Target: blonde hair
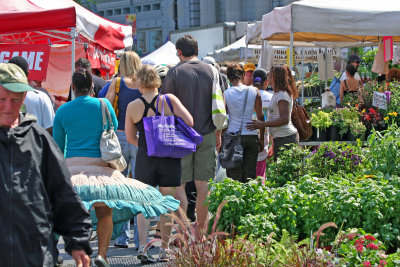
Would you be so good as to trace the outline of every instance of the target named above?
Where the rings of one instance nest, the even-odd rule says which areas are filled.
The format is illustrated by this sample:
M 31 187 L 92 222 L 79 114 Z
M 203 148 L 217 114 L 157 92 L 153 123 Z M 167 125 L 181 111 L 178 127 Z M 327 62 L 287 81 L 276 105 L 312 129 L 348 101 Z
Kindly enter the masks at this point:
M 140 58 L 135 52 L 131 51 L 127 51 L 122 54 L 122 55 L 120 59 L 120 63 L 119 67 L 120 73 L 122 77 L 130 76 L 134 76 L 138 70 L 138 69 L 142 67 L 142 64 Z
M 161 80 L 158 74 L 158 73 L 154 67 L 150 65 L 144 65 L 138 70 L 137 75 L 137 77 L 142 87 L 149 89 L 158 88 L 161 86 Z

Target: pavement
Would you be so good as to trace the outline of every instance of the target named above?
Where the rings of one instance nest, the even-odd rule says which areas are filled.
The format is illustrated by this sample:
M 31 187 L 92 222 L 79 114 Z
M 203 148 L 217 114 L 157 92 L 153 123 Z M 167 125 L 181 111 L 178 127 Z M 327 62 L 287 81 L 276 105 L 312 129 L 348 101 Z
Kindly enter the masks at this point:
M 128 248 L 120 248 L 114 247 L 115 240 L 111 240 L 108 252 L 107 253 L 107 258 L 111 267 L 132 267 L 136 266 L 157 267 L 164 267 L 169 265 L 165 262 L 157 262 L 143 265 L 137 258 L 137 252 L 134 244 L 133 243 L 133 230 L 131 230 L 131 239 L 128 245 Z M 58 244 L 58 248 L 60 252 L 60 256 L 64 258 L 63 267 L 75 267 L 75 263 L 71 256 L 66 253 L 64 249 L 64 242 L 61 237 Z M 159 255 L 159 248 L 161 244 L 161 241 L 157 241 L 153 243 L 155 248 L 151 249 L 150 252 L 154 259 L 157 259 Z M 93 253 L 91 257 L 96 257 L 98 248 L 96 240 L 90 242 L 93 250 Z M 156 230 L 152 230 L 149 235 L 149 239 L 152 240 Z M 155 224 L 152 220 L 151 226 Z

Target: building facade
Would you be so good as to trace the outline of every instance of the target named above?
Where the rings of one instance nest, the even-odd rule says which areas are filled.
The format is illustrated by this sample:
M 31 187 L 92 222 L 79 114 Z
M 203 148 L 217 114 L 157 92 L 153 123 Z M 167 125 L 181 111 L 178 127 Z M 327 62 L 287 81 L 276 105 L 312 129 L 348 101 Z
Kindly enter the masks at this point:
M 152 52 L 163 44 L 169 38 L 170 32 L 194 27 L 215 25 L 222 22 L 253 21 L 261 20 L 262 16 L 270 11 L 275 7 L 290 4 L 294 0 L 97 0 L 95 4 L 82 0 L 82 4 L 97 14 L 107 19 L 123 24 L 133 23 L 125 18 L 129 15 L 136 15 L 136 34 L 133 49 L 137 51 L 142 55 Z

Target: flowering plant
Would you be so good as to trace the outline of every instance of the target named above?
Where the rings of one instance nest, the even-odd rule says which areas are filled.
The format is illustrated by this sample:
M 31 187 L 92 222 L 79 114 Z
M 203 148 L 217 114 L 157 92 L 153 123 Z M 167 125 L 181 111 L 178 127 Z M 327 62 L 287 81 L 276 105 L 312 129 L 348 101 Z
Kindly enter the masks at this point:
M 337 108 L 332 110 L 332 125 L 337 126 L 339 129 L 339 134 L 342 135 L 348 132 L 352 125 L 353 125 L 358 122 L 359 122 L 359 116 L 355 108 L 350 108 L 347 107 L 343 108 Z
M 320 110 L 315 113 L 312 113 L 311 119 L 311 123 L 313 127 L 320 129 L 325 129 L 329 128 L 332 124 L 331 114 L 323 111 L 321 110 Z
M 361 136 L 365 133 L 366 129 L 366 128 L 362 122 L 358 121 L 350 125 L 350 131 L 355 137 Z
M 367 128 L 377 127 L 384 122 L 382 120 L 382 115 L 374 108 L 370 108 L 368 109 L 363 109 L 361 112 L 361 119 L 364 124 Z
M 355 146 L 350 144 L 346 144 L 335 142 L 327 142 L 320 145 L 319 147 L 312 151 L 312 155 L 307 160 L 308 165 L 313 167 L 314 173 L 318 173 L 322 177 L 328 177 L 335 173 L 339 173 L 340 172 L 348 174 L 349 173 L 355 173 L 361 170 L 363 161 L 362 152 L 360 146 Z
M 339 246 L 337 251 L 339 255 L 345 258 L 349 266 L 361 266 L 370 267 L 375 266 L 382 267 L 388 265 L 386 260 L 387 256 L 384 252 L 385 248 L 381 241 L 380 241 L 374 236 L 370 234 L 365 233 L 363 230 L 351 229 L 348 233 L 343 235 L 339 240 Z

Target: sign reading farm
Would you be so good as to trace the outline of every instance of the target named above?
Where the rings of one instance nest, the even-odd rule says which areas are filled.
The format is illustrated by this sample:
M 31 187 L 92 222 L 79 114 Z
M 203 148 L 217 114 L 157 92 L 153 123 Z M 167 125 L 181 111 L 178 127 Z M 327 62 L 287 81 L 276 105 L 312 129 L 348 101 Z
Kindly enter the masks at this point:
M 20 56 L 26 59 L 28 63 L 29 69 L 29 80 L 36 80 L 41 81 L 45 80 L 47 73 L 47 69 L 49 61 L 50 50 L 50 46 L 47 44 L 0 44 L 0 63 L 6 63 L 12 58 L 16 56 Z

